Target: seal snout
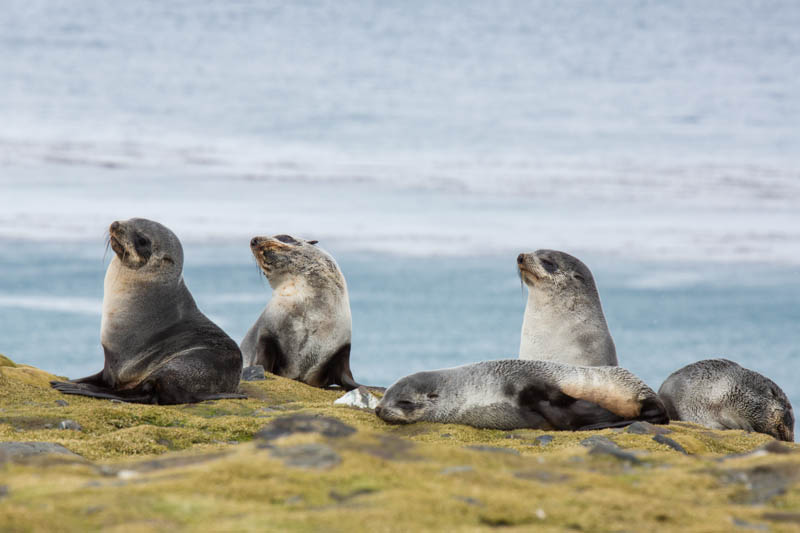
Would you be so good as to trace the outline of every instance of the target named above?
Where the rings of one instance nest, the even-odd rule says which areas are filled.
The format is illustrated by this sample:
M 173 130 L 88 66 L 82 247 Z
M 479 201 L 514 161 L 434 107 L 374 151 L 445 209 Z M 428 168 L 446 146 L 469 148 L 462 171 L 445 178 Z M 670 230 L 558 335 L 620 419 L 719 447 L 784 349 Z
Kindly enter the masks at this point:
M 119 231 L 121 227 L 121 225 L 119 221 L 115 221 L 110 225 L 109 230 L 110 233 L 114 233 Z
M 526 254 L 522 253 L 518 255 L 517 259 L 517 263 L 520 265 L 522 265 L 524 263 L 525 259 L 525 255 Z

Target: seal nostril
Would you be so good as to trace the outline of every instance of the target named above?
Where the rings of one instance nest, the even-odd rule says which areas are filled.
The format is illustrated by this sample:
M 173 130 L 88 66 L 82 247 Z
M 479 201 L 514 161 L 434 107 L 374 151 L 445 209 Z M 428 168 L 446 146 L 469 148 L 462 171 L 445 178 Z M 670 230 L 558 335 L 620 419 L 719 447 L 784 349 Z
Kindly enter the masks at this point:
M 251 239 L 250 244 L 252 246 L 256 246 L 258 242 L 258 239 L 255 237 Z
M 524 260 L 524 254 L 519 254 L 517 258 L 517 262 L 518 264 L 522 264 Z
M 379 406 L 378 405 L 375 409 L 375 412 L 377 416 L 381 416 L 380 415 L 382 411 L 382 408 Z

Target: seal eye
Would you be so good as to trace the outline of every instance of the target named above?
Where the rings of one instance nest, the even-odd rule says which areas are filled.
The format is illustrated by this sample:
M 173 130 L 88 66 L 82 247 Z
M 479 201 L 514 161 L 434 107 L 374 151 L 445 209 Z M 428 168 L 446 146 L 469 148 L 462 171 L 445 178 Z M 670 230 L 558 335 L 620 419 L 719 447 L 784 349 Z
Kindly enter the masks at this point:
M 141 236 L 137 236 L 136 242 L 137 246 L 143 247 L 147 245 L 148 241 L 145 237 Z
M 438 394 L 434 393 L 430 393 L 426 396 L 430 399 L 436 399 L 440 396 Z
M 584 282 L 585 280 L 585 278 L 579 274 L 575 274 L 573 275 L 574 279 L 575 279 L 581 282 Z
M 557 265 L 551 261 L 546 259 L 541 259 L 540 257 L 540 262 L 544 268 L 547 272 L 552 273 L 556 271 L 557 269 Z

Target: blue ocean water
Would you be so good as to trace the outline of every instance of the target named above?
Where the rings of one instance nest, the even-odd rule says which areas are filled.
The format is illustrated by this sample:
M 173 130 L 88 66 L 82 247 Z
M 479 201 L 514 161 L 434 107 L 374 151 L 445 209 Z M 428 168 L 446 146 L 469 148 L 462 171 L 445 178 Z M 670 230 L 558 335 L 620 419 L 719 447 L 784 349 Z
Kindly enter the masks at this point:
M 318 240 L 337 257 L 349 282 L 354 324 L 353 368 L 357 379 L 382 386 L 409 372 L 513 355 L 517 349 L 525 297 L 512 262 L 520 251 L 557 248 L 584 258 L 595 273 L 622 364 L 656 387 L 673 370 L 701 358 L 724 355 L 776 380 L 799 405 L 797 328 L 800 320 L 800 92 L 800 4 L 791 0 L 671 1 L 444 1 L 440 2 L 300 1 L 60 2 L 56 0 L 6 0 L 0 13 L 0 353 L 72 378 L 98 370 L 102 362 L 99 340 L 103 234 L 111 221 L 136 216 L 158 219 L 179 234 L 187 250 L 185 277 L 201 308 L 239 340 L 270 296 L 267 284 L 259 277 L 246 244 L 254 234 L 290 233 Z

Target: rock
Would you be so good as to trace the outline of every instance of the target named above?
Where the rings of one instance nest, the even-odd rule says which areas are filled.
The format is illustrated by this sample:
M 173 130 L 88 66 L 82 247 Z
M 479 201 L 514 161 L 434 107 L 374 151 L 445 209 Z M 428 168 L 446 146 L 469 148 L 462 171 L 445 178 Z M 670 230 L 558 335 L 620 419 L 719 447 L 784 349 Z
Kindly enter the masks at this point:
M 66 401 L 62 399 L 60 399 L 55 401 L 55 404 L 58 406 L 64 407 L 69 406 L 69 403 Z
M 631 434 L 665 434 L 672 433 L 672 430 L 654 425 L 645 421 L 637 421 L 629 425 L 624 431 Z
M 565 481 L 569 479 L 569 476 L 556 472 L 538 469 L 531 469 L 529 470 L 517 471 L 513 473 L 514 477 L 521 479 L 532 480 L 538 481 L 544 483 L 556 483 Z
M 334 418 L 318 415 L 298 414 L 277 418 L 254 435 L 255 440 L 271 441 L 289 435 L 297 433 L 318 433 L 326 437 L 333 438 L 345 437 L 354 434 L 357 430 Z
M 581 441 L 580 444 L 583 446 L 591 448 L 595 446 L 602 445 L 612 448 L 620 449 L 618 445 L 607 437 L 600 435 L 594 435 Z
M 9 492 L 8 486 L 6 485 L 0 485 L 0 499 L 2 499 L 7 496 L 8 496 Z
M 354 498 L 362 495 L 369 494 L 377 492 L 377 489 L 371 488 L 362 488 L 346 493 L 341 493 L 335 490 L 329 491 L 329 496 L 334 500 L 338 502 L 343 502 Z
M 794 464 L 765 464 L 746 469 L 725 471 L 722 475 L 722 481 L 726 483 L 741 483 L 744 490 L 732 496 L 732 500 L 738 503 L 757 504 L 763 504 L 775 497 L 784 494 L 788 488 L 797 482 L 800 478 L 800 465 Z
M 790 454 L 795 452 L 795 450 L 787 446 L 776 440 L 773 440 L 759 448 L 769 453 L 776 454 Z
M 370 393 L 364 386 L 351 390 L 333 402 L 336 406 L 345 406 L 363 409 L 374 410 L 377 406 L 379 402 L 379 399 Z
M 283 447 L 278 447 L 271 449 L 270 454 L 275 457 L 281 460 L 285 465 L 295 467 L 321 469 L 331 468 L 341 462 L 341 458 L 331 447 L 324 444 L 316 443 L 309 443 Z
M 611 445 L 603 442 L 596 444 L 590 449 L 589 454 L 594 455 L 608 455 L 620 460 L 628 462 L 632 464 L 641 464 L 641 460 L 632 453 L 624 451 L 611 441 Z
M 688 456 L 688 453 L 679 443 L 672 439 L 661 434 L 657 434 L 652 438 L 655 442 L 666 445 L 671 448 Z
M 266 379 L 265 374 L 265 368 L 261 365 L 256 365 L 243 368 L 241 378 L 242 381 L 257 381 Z
M 47 442 L 0 442 L 0 464 L 10 461 L 31 456 L 49 454 L 60 454 L 78 457 L 78 455 L 72 452 L 60 444 Z
M 63 420 L 59 422 L 59 429 L 64 430 L 70 430 L 81 431 L 82 429 L 80 424 L 73 420 Z
M 793 523 L 800 524 L 800 513 L 794 512 L 768 512 L 764 514 L 763 513 L 762 518 L 770 521 L 788 523 Z
M 458 466 L 453 466 L 445 468 L 439 472 L 445 475 L 459 473 L 471 472 L 475 469 L 471 466 L 467 465 L 456 465 Z
M 552 443 L 554 439 L 554 437 L 550 435 L 542 435 L 535 438 L 534 441 L 538 446 L 546 446 Z
M 761 524 L 756 524 L 752 523 L 736 518 L 732 518 L 732 521 L 735 526 L 739 528 L 757 530 L 766 531 L 769 529 L 768 526 Z
M 471 445 L 465 447 L 468 449 L 484 452 L 501 453 L 508 454 L 519 455 L 519 452 L 515 449 L 500 447 L 485 445 Z

